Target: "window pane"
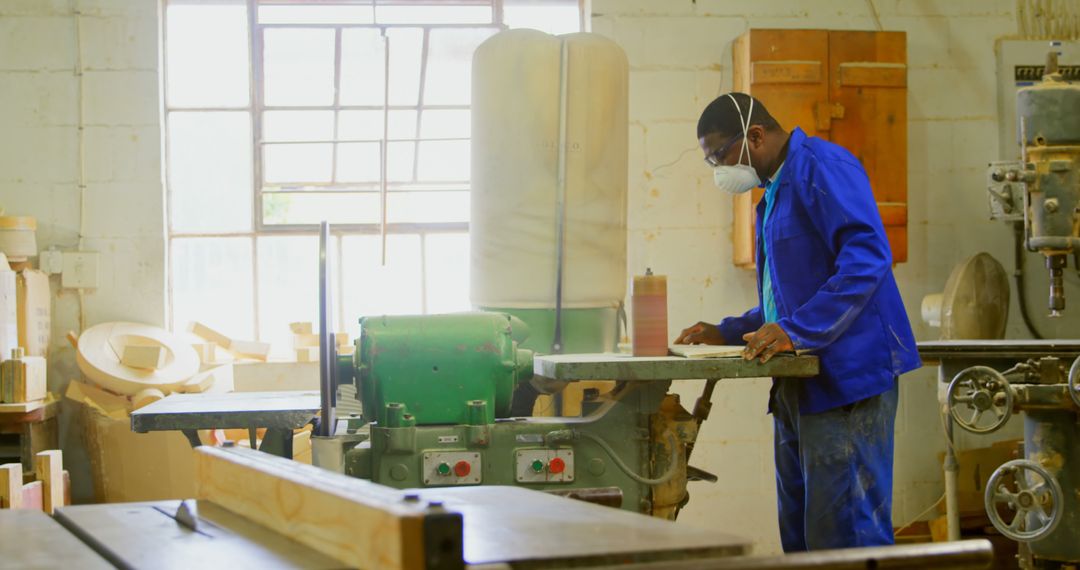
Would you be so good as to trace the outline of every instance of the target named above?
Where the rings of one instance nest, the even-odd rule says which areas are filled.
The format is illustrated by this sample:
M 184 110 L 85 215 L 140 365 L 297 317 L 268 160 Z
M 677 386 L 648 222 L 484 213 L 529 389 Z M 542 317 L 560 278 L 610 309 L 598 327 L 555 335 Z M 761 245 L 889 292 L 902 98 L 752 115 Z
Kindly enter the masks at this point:
M 418 179 L 422 181 L 464 181 L 470 179 L 471 159 L 470 143 L 467 139 L 459 141 L 428 141 L 419 143 Z
M 381 5 L 376 7 L 376 19 L 378 23 L 401 24 L 450 24 L 493 23 L 493 12 L 490 6 L 451 6 L 435 4 L 414 4 L 412 5 Z
M 168 43 L 166 47 L 167 99 L 170 106 L 190 107 L 225 106 L 246 106 L 249 102 L 249 83 L 247 21 L 246 8 L 241 2 L 236 5 L 166 5 L 166 30 Z
M 416 105 L 418 101 L 423 38 L 423 33 L 422 29 L 406 28 L 386 30 L 390 42 L 389 101 L 391 105 Z
M 416 145 L 412 142 L 388 142 L 387 175 L 388 181 L 400 182 L 413 180 L 413 169 L 414 153 Z
M 417 112 L 410 110 L 390 110 L 388 114 L 389 123 L 388 134 L 389 139 L 415 139 L 417 134 Z
M 383 136 L 383 110 L 364 110 L 362 111 L 339 111 L 338 140 L 381 140 Z
M 427 313 L 442 313 L 466 311 L 470 309 L 469 294 L 469 234 L 430 234 L 425 237 L 425 252 Z
M 389 223 L 426 223 L 449 222 L 468 222 L 470 217 L 470 209 L 469 192 L 453 191 L 443 191 L 421 192 L 388 192 L 387 205 L 387 218 Z
M 329 105 L 334 102 L 334 75 L 335 31 L 328 29 L 266 29 L 264 35 L 265 104 L 272 106 Z
M 385 97 L 385 41 L 378 29 L 343 29 L 342 34 L 342 44 L 340 90 L 340 100 L 343 105 L 382 105 Z
M 557 35 L 581 31 L 581 15 L 578 0 L 504 0 L 503 15 L 504 23 L 510 28 L 531 28 Z
M 435 29 L 430 31 L 428 58 L 424 91 L 424 104 L 461 105 L 469 104 L 471 99 L 471 65 L 473 53 L 478 45 L 497 31 L 492 28 L 467 28 L 463 29 Z
M 380 195 L 376 192 L 365 193 L 325 192 L 269 192 L 263 194 L 263 206 L 264 224 L 317 224 L 324 220 L 334 223 L 349 224 L 372 224 L 380 222 Z
M 173 230 L 178 233 L 247 231 L 251 230 L 252 206 L 252 176 L 251 130 L 248 112 L 171 112 L 168 116 L 168 174 L 170 193 L 169 213 Z
M 186 330 L 191 321 L 199 321 L 227 335 L 240 339 L 254 339 L 253 280 L 253 264 L 250 238 L 176 238 L 171 241 L 173 326 L 176 331 Z
M 338 145 L 337 170 L 337 182 L 380 182 L 380 143 L 343 143 Z
M 418 314 L 422 312 L 422 286 L 420 240 L 418 235 L 401 235 L 393 234 L 387 236 L 387 265 L 381 265 L 381 237 L 376 235 L 346 236 L 342 238 L 343 254 L 342 270 L 344 282 L 343 309 L 346 323 L 355 323 L 362 316 L 405 314 Z
M 317 331 L 318 325 L 319 284 L 318 279 L 318 238 L 313 236 L 258 237 L 258 299 L 260 340 L 272 343 L 274 355 L 289 358 L 294 358 L 292 335 L 288 325 L 293 322 L 311 322 Z
M 470 110 L 424 110 L 421 119 L 421 138 L 470 138 L 471 124 Z
M 333 144 L 307 143 L 305 144 L 264 144 L 264 161 L 263 165 L 264 179 L 266 183 L 331 182 Z
M 258 12 L 259 22 L 265 24 L 369 24 L 373 22 L 373 10 L 371 6 L 299 5 L 283 5 L 279 6 L 260 6 Z
M 325 141 L 333 140 L 334 118 L 333 111 L 268 111 L 263 113 L 263 140 L 272 142 Z

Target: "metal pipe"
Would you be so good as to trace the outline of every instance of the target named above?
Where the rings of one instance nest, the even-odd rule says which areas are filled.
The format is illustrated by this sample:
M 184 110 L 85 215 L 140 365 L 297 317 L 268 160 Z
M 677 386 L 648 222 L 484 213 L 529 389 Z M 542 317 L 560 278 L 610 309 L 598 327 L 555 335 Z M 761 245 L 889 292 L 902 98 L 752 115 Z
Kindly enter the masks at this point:
M 846 570 L 918 568 L 953 569 L 988 569 L 993 560 L 993 546 L 986 538 L 956 542 L 933 543 L 802 552 L 779 556 L 757 557 L 742 556 L 738 557 L 669 561 L 597 567 L 592 570 L 613 570 L 617 569 L 636 570 L 725 570 L 729 569 L 778 570 L 803 569 L 828 570 Z
M 323 221 L 320 225 L 319 260 L 319 287 L 320 385 L 321 416 L 318 435 L 328 437 L 334 434 L 335 421 L 334 412 L 336 396 L 336 382 L 334 382 L 335 358 L 336 347 L 332 333 L 333 323 L 330 292 L 331 285 L 329 251 L 330 229 L 329 222 Z
M 565 229 L 567 181 L 567 138 L 568 72 L 569 57 L 567 40 L 563 39 L 561 45 L 559 117 L 557 155 L 556 207 L 557 223 L 556 228 L 557 256 L 555 318 L 552 347 L 552 353 L 559 354 L 563 352 L 562 331 L 562 304 L 565 257 Z
M 945 484 L 945 492 L 947 527 L 947 539 L 954 542 L 960 540 L 960 518 L 958 500 L 958 476 L 959 466 L 954 446 L 955 445 L 954 436 L 955 423 L 950 413 L 945 413 L 945 419 L 947 443 L 943 465 Z

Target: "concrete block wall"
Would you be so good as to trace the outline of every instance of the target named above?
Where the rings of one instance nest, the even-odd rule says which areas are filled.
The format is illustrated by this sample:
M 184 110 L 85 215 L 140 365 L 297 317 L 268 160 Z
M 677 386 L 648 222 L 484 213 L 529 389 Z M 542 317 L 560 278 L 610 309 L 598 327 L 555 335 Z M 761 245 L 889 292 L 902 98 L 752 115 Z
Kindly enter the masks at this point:
M 877 29 L 866 0 L 844 0 L 731 2 L 724 0 L 592 0 L 592 30 L 616 40 L 626 51 L 630 62 L 629 273 L 642 274 L 647 266 L 669 278 L 669 335 L 699 320 L 714 322 L 756 304 L 755 274 L 731 265 L 731 199 L 715 188 L 696 141 L 696 123 L 701 111 L 713 98 L 731 89 L 731 41 L 750 28 Z M 894 269 L 919 340 L 936 338 L 938 332 L 923 325 L 918 314 L 923 295 L 941 290 L 953 266 L 975 252 L 988 251 L 1012 269 L 1011 230 L 986 218 L 984 166 L 997 155 L 995 38 L 1016 33 L 1013 0 L 874 0 L 883 29 L 907 31 L 909 74 L 909 262 Z M 770 380 L 733 380 L 718 386 L 711 419 L 706 423 L 692 463 L 720 476 L 718 484 L 692 483 L 690 503 L 679 522 L 752 537 L 759 553 L 780 550 L 776 524 L 771 418 L 765 414 Z M 928 367 L 903 377 L 897 423 L 894 522 L 902 525 L 932 504 L 944 492 L 937 455 L 945 447 L 937 407 L 936 368 Z M 992 439 L 1021 436 L 1018 424 L 992 438 L 961 437 L 960 446 L 988 445 Z M 676 385 L 689 409 L 700 391 L 701 384 L 685 382 Z M 1026 336 L 1014 307 L 1008 336 Z
M 28 215 L 38 218 L 38 247 L 73 251 L 79 248 L 100 253 L 99 288 L 85 293 L 84 312 L 87 325 L 121 319 L 160 325 L 165 324 L 165 239 L 159 88 L 159 18 L 156 0 L 0 0 L 0 206 L 12 215 Z M 69 380 L 78 376 L 73 350 L 64 338 L 67 331 L 79 329 L 79 304 L 76 292 L 60 290 L 59 278 L 53 278 L 53 345 L 49 365 L 49 389 L 61 394 Z M 73 470 L 74 499 L 89 500 L 91 488 L 78 428 L 70 425 L 74 415 L 66 405 L 61 416 L 65 466 Z M 85 189 L 80 189 L 79 133 L 80 95 L 83 114 Z M 81 90 L 76 72 L 80 56 L 84 72 Z

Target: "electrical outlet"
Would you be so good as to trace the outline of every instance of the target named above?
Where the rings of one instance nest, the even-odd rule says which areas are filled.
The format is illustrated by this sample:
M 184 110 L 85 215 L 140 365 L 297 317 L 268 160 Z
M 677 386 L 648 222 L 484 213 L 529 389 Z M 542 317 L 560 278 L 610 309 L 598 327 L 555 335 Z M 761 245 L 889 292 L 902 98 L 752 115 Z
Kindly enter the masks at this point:
M 40 270 L 49 275 L 60 274 L 63 270 L 63 253 L 52 246 L 50 249 L 40 252 L 38 260 Z
M 98 266 L 99 254 L 95 252 L 63 252 L 63 266 L 61 280 L 62 287 L 70 289 L 93 289 L 98 287 Z

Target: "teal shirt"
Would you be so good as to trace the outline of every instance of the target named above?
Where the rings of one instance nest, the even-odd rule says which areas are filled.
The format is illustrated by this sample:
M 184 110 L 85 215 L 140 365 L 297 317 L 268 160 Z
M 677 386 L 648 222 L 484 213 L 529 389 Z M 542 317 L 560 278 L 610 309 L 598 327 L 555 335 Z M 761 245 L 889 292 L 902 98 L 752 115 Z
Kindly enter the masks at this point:
M 765 262 L 762 273 L 762 302 L 764 322 L 770 323 L 779 321 L 773 290 L 770 267 L 768 261 L 769 254 L 765 237 L 765 231 L 775 200 L 775 195 L 778 187 L 783 165 L 782 163 L 767 184 L 763 198 L 765 202 L 765 210 L 762 220 L 761 236 L 763 251 L 763 258 Z

